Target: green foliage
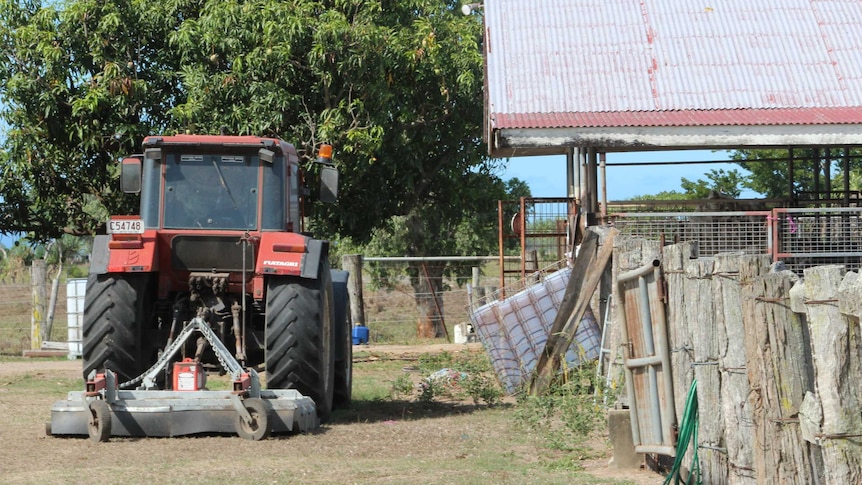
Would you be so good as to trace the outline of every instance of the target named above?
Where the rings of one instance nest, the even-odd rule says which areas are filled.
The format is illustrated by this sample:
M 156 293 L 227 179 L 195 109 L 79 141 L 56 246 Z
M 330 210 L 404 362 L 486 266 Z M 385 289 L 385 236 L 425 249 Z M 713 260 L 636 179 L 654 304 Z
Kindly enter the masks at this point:
M 405 372 L 401 374 L 392 382 L 391 393 L 393 398 L 399 398 L 405 396 L 412 396 L 414 386 L 409 374 Z
M 691 181 L 683 177 L 681 180 L 681 186 L 685 192 L 687 199 L 704 199 L 710 197 L 710 192 L 714 190 L 723 195 L 735 198 L 739 197 L 747 178 L 735 169 L 727 171 L 723 169 L 711 169 L 706 175 L 707 180 L 699 179 L 696 181 Z
M 826 149 L 798 148 L 793 150 L 794 169 L 793 174 L 793 185 L 791 194 L 788 166 L 790 151 L 784 147 L 773 149 L 747 149 L 734 151 L 730 157 L 742 168 L 743 172 L 736 170 L 714 169 L 705 174 L 706 178 L 694 181 L 684 178 L 680 179 L 682 191 L 673 191 L 635 197 L 631 200 L 666 200 L 699 199 L 708 198 L 710 191 L 715 190 L 726 196 L 738 197 L 743 189 L 749 189 L 766 198 L 799 198 L 802 194 L 815 192 L 814 170 L 819 165 L 821 173 L 820 191 L 825 191 L 825 170 L 829 168 L 831 176 L 831 185 L 834 190 L 843 190 L 843 157 L 849 155 L 850 181 L 851 190 L 862 190 L 862 150 L 837 148 Z
M 682 192 L 674 190 L 670 191 L 663 191 L 653 195 L 638 195 L 630 200 L 681 200 L 704 199 L 708 198 L 713 190 L 721 194 L 735 198 L 739 196 L 743 188 L 749 186 L 748 178 L 737 170 L 712 169 L 705 175 L 706 179 L 698 179 L 694 181 L 681 177 L 681 184 Z
M 656 194 L 650 194 L 638 195 L 630 198 L 634 201 L 645 200 L 686 200 L 690 198 L 690 194 L 685 193 L 674 190 L 670 191 L 662 191 Z
M 468 200 L 458 194 L 471 192 L 471 173 L 486 178 L 480 166 L 489 163 L 480 146 L 482 95 L 481 20 L 460 15 L 455 1 L 441 2 L 428 0 L 391 2 L 384 8 L 377 2 L 337 2 L 333 4 L 304 0 L 289 3 L 263 0 L 207 2 L 195 22 L 184 22 L 168 42 L 186 60 L 179 75 L 189 96 L 172 110 L 175 129 L 214 132 L 225 126 L 233 133 L 278 135 L 295 142 L 303 155 L 311 156 L 320 142 L 332 143 L 336 149 L 335 159 L 342 174 L 338 206 L 317 205 L 312 230 L 322 235 L 348 234 L 360 243 L 370 239 L 373 229 L 393 215 L 423 214 L 429 205 L 457 224 L 457 211 L 441 211 L 440 207 L 462 207 Z M 318 166 L 307 164 L 313 180 Z
M 44 241 L 64 234 L 91 234 L 104 223 L 103 212 L 126 213 L 133 209 L 133 201 L 114 189 L 117 175 L 116 157 L 133 152 L 145 134 L 161 129 L 165 124 L 165 105 L 179 98 L 179 85 L 171 69 L 170 51 L 165 49 L 164 38 L 176 27 L 179 2 L 172 2 L 172 7 L 161 3 L 130 0 L 111 2 L 84 0 L 50 3 L 42 8 L 39 1 L 4 1 L 0 14 L 0 93 L 4 101 L 1 118 L 8 125 L 0 167 L 0 233 L 28 232 L 33 241 Z
M 531 430 L 543 436 L 550 448 L 559 450 L 572 451 L 578 450 L 594 431 L 604 425 L 605 405 L 599 399 L 603 383 L 597 376 L 595 363 L 587 363 L 573 369 L 568 369 L 563 375 L 545 394 L 540 396 L 526 395 L 520 396 L 518 406 L 515 415 L 517 423 L 525 429 Z
M 829 148 L 827 155 L 830 162 L 824 163 L 821 159 L 825 154 L 825 149 L 794 149 L 793 193 L 789 194 L 788 161 L 790 157 L 789 149 L 760 149 L 738 150 L 731 157 L 749 172 L 745 186 L 769 198 L 798 197 L 801 192 L 814 192 L 814 170 L 819 162 L 821 169 L 826 167 L 841 174 L 833 179 L 833 187 L 842 187 L 843 181 L 842 157 L 846 154 L 843 148 Z M 858 190 L 861 186 L 852 184 L 853 180 L 852 174 L 858 174 L 862 168 L 861 149 L 850 149 L 851 189 Z M 768 160 L 755 163 L 745 161 Z
M 1 116 L 9 126 L 0 184 L 0 232 L 31 232 L 33 240 L 49 240 L 63 233 L 90 234 L 100 229 L 108 213 L 133 213 L 135 201 L 116 191 L 117 158 L 137 151 L 144 135 L 175 132 L 216 133 L 225 128 L 229 133 L 277 136 L 295 143 L 305 158 L 311 182 L 319 168 L 310 162 L 320 142 L 333 143 L 341 176 L 339 205 L 314 205 L 311 229 L 324 238 L 342 234 L 361 244 L 371 239 L 374 229 L 394 216 L 407 217 L 415 234 L 398 246 L 410 248 L 410 254 L 472 254 L 487 247 L 486 231 L 493 226 L 493 204 L 507 189 L 495 174 L 497 166 L 484 152 L 480 137 L 482 110 L 482 23 L 480 17 L 459 14 L 460 1 L 408 0 L 387 3 L 253 0 L 172 0 L 168 2 L 69 0 L 42 8 L 37 2 L 8 0 L 0 16 L 0 95 L 7 101 Z M 510 181 L 511 190 L 526 188 Z

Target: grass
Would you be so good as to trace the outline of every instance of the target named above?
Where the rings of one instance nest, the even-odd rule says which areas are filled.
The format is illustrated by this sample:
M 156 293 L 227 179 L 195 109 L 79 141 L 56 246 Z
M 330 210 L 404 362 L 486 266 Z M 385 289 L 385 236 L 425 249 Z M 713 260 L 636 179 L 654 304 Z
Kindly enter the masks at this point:
M 21 374 L 0 377 L 0 388 L 16 389 L 48 396 L 57 399 L 63 399 L 70 390 L 83 390 L 83 381 L 78 378 L 49 376 L 43 373 L 34 373 L 32 374 Z

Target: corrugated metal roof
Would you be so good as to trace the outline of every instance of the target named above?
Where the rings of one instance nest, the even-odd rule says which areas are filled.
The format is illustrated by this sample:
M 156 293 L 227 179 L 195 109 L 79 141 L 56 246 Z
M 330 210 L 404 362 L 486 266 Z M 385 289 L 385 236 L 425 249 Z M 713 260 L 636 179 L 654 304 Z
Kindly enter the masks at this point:
M 494 129 L 614 126 L 740 125 L 862 123 L 862 2 L 855 0 L 531 0 L 484 0 L 489 122 Z

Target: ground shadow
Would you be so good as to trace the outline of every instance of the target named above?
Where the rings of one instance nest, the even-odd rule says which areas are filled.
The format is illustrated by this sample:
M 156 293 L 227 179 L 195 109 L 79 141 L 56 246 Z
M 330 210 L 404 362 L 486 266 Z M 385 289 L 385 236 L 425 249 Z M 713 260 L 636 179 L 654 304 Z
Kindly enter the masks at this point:
M 445 417 L 455 415 L 471 414 L 481 410 L 507 408 L 512 404 L 502 403 L 491 406 L 460 401 L 428 401 L 379 399 L 381 400 L 354 400 L 348 408 L 334 410 L 328 424 L 370 423 L 403 420 L 410 420 Z

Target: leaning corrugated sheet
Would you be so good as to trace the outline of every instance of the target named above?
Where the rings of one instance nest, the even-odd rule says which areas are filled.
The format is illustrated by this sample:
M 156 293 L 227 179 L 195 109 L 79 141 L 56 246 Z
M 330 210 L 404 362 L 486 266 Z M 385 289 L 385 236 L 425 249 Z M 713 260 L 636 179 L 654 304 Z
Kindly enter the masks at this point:
M 488 354 L 499 380 L 508 394 L 515 394 L 529 382 L 539 357 L 544 350 L 552 325 L 565 292 L 571 270 L 567 268 L 548 275 L 540 282 L 507 298 L 491 302 L 480 307 L 471 314 L 471 321 Z M 581 322 L 575 335 L 575 340 L 565 356 L 567 368 L 578 366 L 581 362 L 597 359 L 600 349 L 601 332 L 592 312 L 588 310 Z

